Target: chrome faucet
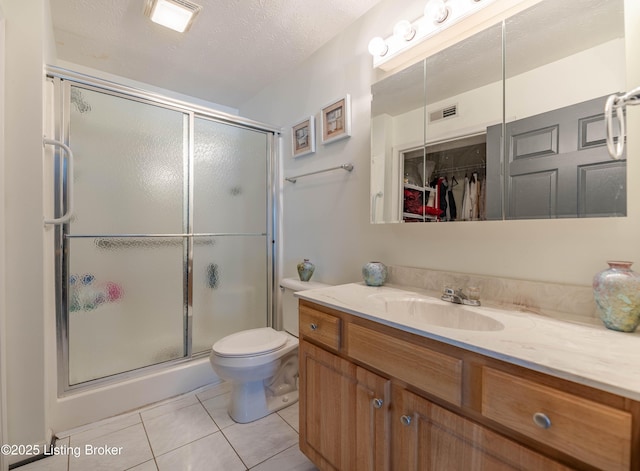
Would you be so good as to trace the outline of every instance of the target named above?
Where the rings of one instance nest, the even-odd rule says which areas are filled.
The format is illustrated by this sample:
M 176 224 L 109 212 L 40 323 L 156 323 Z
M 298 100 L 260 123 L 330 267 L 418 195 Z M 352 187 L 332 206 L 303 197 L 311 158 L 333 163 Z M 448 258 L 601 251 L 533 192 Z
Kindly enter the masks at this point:
M 469 298 L 466 294 L 464 294 L 462 289 L 455 290 L 451 288 L 445 288 L 441 299 L 453 303 L 467 305 L 476 306 L 480 306 L 480 302 L 479 299 L 473 299 Z

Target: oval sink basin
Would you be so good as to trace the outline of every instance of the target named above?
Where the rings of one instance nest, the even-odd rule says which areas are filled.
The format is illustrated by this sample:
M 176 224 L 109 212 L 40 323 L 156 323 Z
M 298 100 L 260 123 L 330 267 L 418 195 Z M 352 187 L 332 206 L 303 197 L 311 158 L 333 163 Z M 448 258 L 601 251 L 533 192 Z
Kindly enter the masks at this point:
M 477 312 L 466 306 L 449 303 L 434 299 L 416 297 L 398 298 L 390 297 L 388 298 L 380 298 L 384 303 L 387 312 L 400 322 L 415 325 L 423 323 L 446 328 L 475 331 L 498 331 L 504 329 L 504 324 L 490 317 Z

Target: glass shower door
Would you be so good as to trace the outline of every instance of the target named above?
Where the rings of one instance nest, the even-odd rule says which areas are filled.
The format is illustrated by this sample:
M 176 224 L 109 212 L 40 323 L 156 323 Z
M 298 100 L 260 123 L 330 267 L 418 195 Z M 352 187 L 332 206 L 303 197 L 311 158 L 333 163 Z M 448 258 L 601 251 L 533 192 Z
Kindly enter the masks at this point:
M 70 386 L 185 356 L 185 256 L 188 244 L 185 212 L 187 189 L 188 115 L 181 111 L 93 89 L 71 85 L 68 138 L 75 155 L 75 212 L 63 235 L 67 262 L 63 269 L 63 278 L 66 282 L 66 314 L 68 345 L 68 377 Z
M 65 213 L 64 201 L 72 200 L 75 208 L 70 222 L 56 228 L 56 276 L 59 379 L 59 393 L 82 389 L 146 367 L 204 356 L 216 340 L 240 330 L 267 326 L 272 312 L 273 259 L 273 186 L 274 132 L 243 120 L 234 121 L 203 110 L 183 108 L 184 104 L 160 99 L 155 95 L 94 81 L 79 82 L 53 75 L 57 116 L 56 135 L 74 150 L 74 198 L 68 198 L 70 191 L 63 159 L 56 160 L 56 214 Z
M 203 118 L 196 118 L 194 136 L 193 253 L 192 330 L 192 352 L 197 353 L 209 350 L 215 341 L 231 333 L 246 329 L 267 326 L 269 311 L 269 272 L 268 207 L 269 195 L 268 166 L 269 158 L 268 137 L 266 133 Z

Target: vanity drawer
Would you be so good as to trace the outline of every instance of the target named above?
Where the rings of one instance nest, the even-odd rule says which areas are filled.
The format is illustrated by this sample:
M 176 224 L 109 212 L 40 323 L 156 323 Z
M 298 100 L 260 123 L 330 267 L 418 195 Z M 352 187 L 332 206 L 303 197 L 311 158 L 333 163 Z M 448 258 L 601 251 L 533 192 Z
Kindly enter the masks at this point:
M 340 346 L 340 334 L 341 318 L 322 312 L 301 305 L 299 308 L 299 330 L 300 334 L 332 349 L 339 350 Z
M 345 342 L 348 356 L 409 384 L 437 397 L 459 406 L 461 405 L 462 377 L 462 360 L 432 350 L 356 324 L 348 323 L 346 327 Z
M 488 367 L 484 367 L 482 377 L 482 414 L 492 420 L 598 468 L 604 470 L 628 470 L 630 466 L 631 436 L 632 417 L 630 413 L 597 403 L 566 392 L 532 382 Z

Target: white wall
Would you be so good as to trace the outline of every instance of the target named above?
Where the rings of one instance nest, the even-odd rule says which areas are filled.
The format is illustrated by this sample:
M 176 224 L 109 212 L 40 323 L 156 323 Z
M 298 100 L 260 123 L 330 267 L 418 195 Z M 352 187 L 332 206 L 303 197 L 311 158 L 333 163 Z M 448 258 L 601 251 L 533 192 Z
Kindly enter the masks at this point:
M 625 90 L 625 40 L 615 39 L 557 61 L 508 79 L 505 85 L 506 116 L 508 120 L 519 119 L 562 107 L 571 105 L 598 97 Z M 526 93 L 537 85 L 544 87 L 544 93 Z
M 370 206 L 369 189 L 370 147 L 370 85 L 382 75 L 372 69 L 372 61 L 366 46 L 372 36 L 390 34 L 393 24 L 401 18 L 413 19 L 419 16 L 420 1 L 383 0 L 379 5 L 321 49 L 300 67 L 287 73 L 281 80 L 241 106 L 241 114 L 254 119 L 280 124 L 288 129 L 299 117 L 315 113 L 317 119 L 322 105 L 347 93 L 352 95 L 353 132 L 349 139 L 325 145 L 319 144 L 316 154 L 291 160 L 289 136 L 284 135 L 284 176 L 312 171 L 350 161 L 356 166 L 351 175 L 335 172 L 299 180 L 296 184 L 283 183 L 283 275 L 294 276 L 296 262 L 308 257 L 317 264 L 314 279 L 336 283 L 360 280 L 360 268 L 367 260 L 378 259 L 386 263 L 563 283 L 589 285 L 594 274 L 605 267 L 608 259 L 626 259 L 640 261 L 640 187 L 628 185 L 628 217 L 611 219 L 472 222 L 441 224 L 409 224 L 369 225 Z M 635 0 L 626 0 L 627 26 L 627 83 L 629 88 L 640 85 L 640 34 L 634 26 L 640 21 L 640 4 Z M 628 175 L 632 178 L 640 172 L 640 130 L 640 109 L 628 108 Z
M 46 5 L 45 0 L 0 0 L 0 4 L 6 19 L 6 49 L 4 81 L 5 85 L 4 112 L 6 117 L 4 131 L 4 172 L 2 186 L 4 193 L 4 228 L 3 237 L 6 248 L 4 264 L 5 276 L 3 289 L 6 314 L 6 389 L 8 436 L 3 438 L 9 443 L 39 443 L 45 438 L 43 288 L 42 133 L 42 59 L 52 52 L 49 47 Z
M 4 229 L 5 225 L 4 204 L 4 193 L 0 191 L 0 444 L 6 443 L 7 432 L 6 415 L 6 351 L 5 347 L 6 339 L 6 330 L 5 281 L 6 277 L 5 268 L 5 241 Z M 5 17 L 0 3 L 0 77 L 3 77 L 0 81 L 0 142 L 4 142 L 4 92 L 5 88 L 4 83 L 5 65 Z M 0 181 L 4 183 L 4 147 L 0 145 Z M 7 469 L 4 456 L 0 453 L 0 471 L 4 471 Z

